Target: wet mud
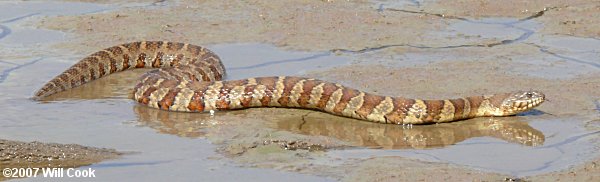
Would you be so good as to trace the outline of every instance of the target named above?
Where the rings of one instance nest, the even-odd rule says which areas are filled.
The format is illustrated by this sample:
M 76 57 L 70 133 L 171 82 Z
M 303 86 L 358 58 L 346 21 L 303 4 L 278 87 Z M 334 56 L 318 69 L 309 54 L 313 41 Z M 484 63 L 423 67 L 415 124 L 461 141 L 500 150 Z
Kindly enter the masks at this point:
M 6 168 L 75 168 L 81 166 L 85 166 L 105 160 L 115 159 L 123 154 L 113 149 L 109 149 L 89 147 L 73 144 L 60 144 L 52 143 L 30 142 L 23 142 L 4 140 L 0 139 L 0 165 L 3 169 Z M 0 180 L 4 180 L 9 179 L 4 175 L 0 176 Z

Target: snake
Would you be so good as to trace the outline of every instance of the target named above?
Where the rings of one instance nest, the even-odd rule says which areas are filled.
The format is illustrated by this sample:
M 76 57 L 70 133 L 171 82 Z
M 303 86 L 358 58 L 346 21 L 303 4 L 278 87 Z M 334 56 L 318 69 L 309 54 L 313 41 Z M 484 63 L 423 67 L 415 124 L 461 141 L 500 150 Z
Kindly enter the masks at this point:
M 226 70 L 219 56 L 207 48 L 187 43 L 163 41 L 138 41 L 118 45 L 103 49 L 85 57 L 60 74 L 49 81 L 36 92 L 32 99 L 41 100 L 52 95 L 87 83 L 113 73 L 138 68 L 157 68 L 143 74 L 133 89 L 132 98 L 140 104 L 163 110 L 185 112 L 209 112 L 261 107 L 297 108 L 315 110 L 345 117 L 378 123 L 397 124 L 430 124 L 457 121 L 478 117 L 501 116 L 511 116 L 531 109 L 544 102 L 545 96 L 542 92 L 533 90 L 464 97 L 452 99 L 428 100 L 387 96 L 370 93 L 332 82 L 311 78 L 288 76 L 255 77 L 236 80 L 224 80 Z

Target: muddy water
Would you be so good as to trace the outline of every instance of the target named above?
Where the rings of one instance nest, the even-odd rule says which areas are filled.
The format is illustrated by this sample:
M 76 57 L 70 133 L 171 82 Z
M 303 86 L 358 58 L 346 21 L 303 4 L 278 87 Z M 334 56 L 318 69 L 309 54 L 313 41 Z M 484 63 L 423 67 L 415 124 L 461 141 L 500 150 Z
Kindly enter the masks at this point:
M 377 156 L 402 156 L 427 161 L 449 163 L 516 176 L 531 176 L 564 169 L 565 167 L 583 163 L 597 157 L 598 144 L 596 138 L 600 135 L 600 131 L 576 123 L 588 123 L 598 117 L 597 114 L 563 115 L 555 116 L 551 113 L 535 110 L 516 117 L 504 118 L 480 118 L 458 123 L 407 128 L 403 126 L 381 126 L 364 123 L 356 124 L 344 124 L 336 119 L 324 118 L 317 114 L 306 116 L 295 122 L 282 121 L 278 123 L 278 128 L 304 134 L 335 137 L 358 146 L 389 149 L 394 150 L 384 150 L 362 149 L 330 152 L 333 158 L 355 159 L 359 158 L 368 159 Z M 442 32 L 431 32 L 430 37 L 451 38 L 453 43 L 429 45 L 409 44 L 389 45 L 345 52 L 352 54 L 360 53 L 360 64 L 373 64 L 368 59 L 376 58 L 378 63 L 395 67 L 410 67 L 416 65 L 432 65 L 434 71 L 446 71 L 435 64 L 460 60 L 480 60 L 485 63 L 490 57 L 501 58 L 506 55 L 467 55 L 456 52 L 457 48 L 508 46 L 512 44 L 531 45 L 546 55 L 539 57 L 537 53 L 524 55 L 515 54 L 506 56 L 511 60 L 515 58 L 517 65 L 513 65 L 504 73 L 554 80 L 569 80 L 583 75 L 599 73 L 598 61 L 600 41 L 592 38 L 578 38 L 559 36 L 547 36 L 535 34 L 543 26 L 529 18 L 520 19 L 510 18 L 486 18 L 475 20 L 457 18 L 457 22 L 452 23 Z M 395 57 L 385 50 L 395 48 L 403 49 L 418 48 L 417 53 L 397 51 L 403 54 Z M 588 92 L 582 97 L 597 98 L 597 94 Z M 521 66 L 517 64 L 536 65 L 535 67 Z M 437 74 L 420 74 L 426 76 L 433 77 Z M 383 91 L 391 95 L 396 93 Z M 334 79 L 341 78 L 334 75 Z
M 597 129 L 586 124 L 597 115 L 598 100 L 593 91 L 573 86 L 574 91 L 583 90 L 579 97 L 590 97 L 573 109 L 557 108 L 561 100 L 545 103 L 539 110 L 508 118 L 484 118 L 446 124 L 413 127 L 369 123 L 310 111 L 290 109 L 256 109 L 228 112 L 219 112 L 215 115 L 163 112 L 139 106 L 128 98 L 129 91 L 143 70 L 116 74 L 81 87 L 57 95 L 44 102 L 35 102 L 28 99 L 43 83 L 64 70 L 84 55 L 53 49 L 50 45 L 71 40 L 68 33 L 34 28 L 30 25 L 44 15 L 74 15 L 116 10 L 121 7 L 80 3 L 57 3 L 43 4 L 35 2 L 12 4 L 4 2 L 0 8 L 19 7 L 0 10 L 0 45 L 3 53 L 0 60 L 0 138 L 13 140 L 67 143 L 110 148 L 132 153 L 121 158 L 92 165 L 101 180 L 126 179 L 169 180 L 277 180 L 318 181 L 332 179 L 313 175 L 327 176 L 337 180 L 345 173 L 334 170 L 351 168 L 353 160 L 393 156 L 398 156 L 432 162 L 440 162 L 514 176 L 526 176 L 562 170 L 597 157 Z M 221 56 L 228 70 L 228 79 L 238 79 L 253 76 L 288 75 L 323 75 L 324 79 L 335 81 L 382 94 L 433 98 L 463 96 L 465 90 L 495 91 L 489 80 L 479 81 L 475 78 L 500 73 L 538 78 L 547 82 L 556 82 L 598 73 L 598 39 L 536 34 L 541 25 L 532 19 L 514 19 L 491 18 L 479 20 L 451 19 L 443 30 L 426 33 L 429 38 L 443 40 L 430 44 L 403 44 L 368 47 L 362 50 L 326 50 L 310 52 L 286 51 L 268 44 L 216 44 L 207 46 Z M 263 148 L 256 144 L 270 139 L 283 140 L 304 140 L 332 146 L 328 152 L 287 151 L 267 146 Z M 373 11 L 390 12 L 385 8 L 416 7 L 422 6 L 422 1 L 406 1 L 406 3 L 384 3 L 374 7 Z M 519 88 L 503 87 L 498 90 L 528 89 L 542 87 L 533 83 L 513 81 L 514 77 L 507 76 L 493 81 L 511 83 Z M 404 88 L 392 83 L 404 83 L 402 78 L 428 80 L 444 87 L 432 91 L 432 86 L 423 83 L 411 84 L 412 88 Z M 483 63 L 490 64 L 481 75 L 460 77 L 478 70 L 459 69 Z M 453 78 L 471 82 L 436 82 L 436 78 Z M 457 75 L 435 75 L 446 67 Z M 371 84 L 384 86 L 362 87 L 360 80 L 370 80 Z M 145 8 L 156 8 L 155 4 L 139 4 L 127 5 Z M 402 75 L 383 78 L 391 68 L 392 73 L 401 71 Z M 313 165 L 322 167 L 318 172 L 303 171 Z M 547 83 L 544 88 L 551 91 L 557 88 Z M 494 47 L 488 52 L 470 48 L 481 48 Z M 68 7 L 69 11 L 57 11 L 58 7 Z M 238 165 L 267 168 L 263 169 L 239 167 Z M 518 48 L 502 50 L 503 46 Z M 372 65 L 386 65 L 382 69 Z M 474 64 L 465 60 L 478 60 Z M 555 99 L 558 93 L 550 93 Z M 357 76 L 358 71 L 366 74 Z
M 216 181 L 242 179 L 253 181 L 264 181 L 274 178 L 295 181 L 322 181 L 327 179 L 266 169 L 239 168 L 225 160 L 210 160 L 211 157 L 220 157 L 214 152 L 216 148 L 204 139 L 182 138 L 170 135 L 159 134 L 149 127 L 143 127 L 133 109 L 135 104 L 127 98 L 128 91 L 141 72 L 120 75 L 92 84 L 92 87 L 81 87 L 74 91 L 67 92 L 52 101 L 40 103 L 29 99 L 32 93 L 45 81 L 59 73 L 82 56 L 67 53 L 51 54 L 51 50 L 28 55 L 27 50 L 47 49 L 48 45 L 65 40 L 65 33 L 33 28 L 26 25 L 29 20 L 44 15 L 64 15 L 90 13 L 106 10 L 107 6 L 82 3 L 45 3 L 29 2 L 11 3 L 4 2 L 0 5 L 2 32 L 0 42 L 2 52 L 0 66 L 1 73 L 0 82 L 0 107 L 3 111 L 0 117 L 0 138 L 13 140 L 70 143 L 116 149 L 120 151 L 133 153 L 116 160 L 103 162 L 89 166 L 96 170 L 97 179 L 108 180 L 129 179 L 135 175 L 135 179 L 158 180 L 187 180 Z M 298 73 L 305 69 L 312 69 L 344 63 L 344 59 L 336 58 L 330 59 L 336 62 L 316 63 L 303 67 L 285 59 L 301 59 L 312 56 L 307 53 L 297 52 L 289 53 L 278 50 L 272 46 L 250 44 L 248 45 L 216 45 L 213 49 L 222 55 L 238 52 L 238 60 L 248 55 L 256 57 L 253 62 L 238 61 L 238 66 L 250 66 L 258 70 L 265 69 L 276 70 L 292 67 L 298 68 Z M 260 76 L 248 71 L 231 72 L 230 77 Z M 321 62 L 328 57 L 323 55 L 323 60 L 315 59 Z M 263 55 L 265 59 L 259 59 L 258 55 Z M 237 60 L 228 56 L 223 56 L 231 60 Z M 71 11 L 60 11 L 67 8 Z M 119 76 L 127 77 L 119 80 Z
M 367 146 L 375 148 L 401 149 L 403 150 L 385 150 L 361 149 L 331 152 L 330 155 L 343 158 L 369 158 L 375 156 L 404 156 L 432 162 L 444 162 L 468 166 L 479 169 L 504 173 L 516 176 L 528 176 L 557 170 L 576 163 L 582 163 L 595 155 L 596 144 L 590 141 L 590 137 L 594 137 L 599 132 L 586 132 L 583 128 L 570 125 L 568 120 L 541 118 L 528 122 L 519 117 L 515 118 L 485 119 L 477 119 L 458 124 L 450 125 L 418 126 L 411 129 L 402 129 L 398 127 L 367 126 L 358 128 L 359 124 L 346 126 L 336 125 L 332 122 L 320 120 L 303 123 L 302 127 L 292 127 L 283 124 L 282 128 L 302 133 L 337 137 L 360 146 Z
M 277 128 L 309 135 L 319 135 L 328 136 L 351 142 L 358 146 L 363 146 L 371 148 L 396 149 L 438 149 L 461 143 L 466 140 L 471 140 L 477 138 L 491 138 L 503 141 L 502 143 L 513 143 L 525 146 L 535 147 L 544 145 L 545 137 L 543 133 L 523 121 L 523 118 L 480 118 L 471 120 L 440 125 L 410 126 L 384 125 L 366 122 L 355 122 L 346 118 L 332 118 L 320 113 L 311 113 L 304 116 L 301 120 L 290 118 L 277 124 Z
M 15 75 L 38 75 L 42 77 L 50 78 L 57 73 L 40 74 L 39 71 L 51 66 L 62 65 L 54 71 L 58 72 L 70 65 L 51 58 L 44 58 L 37 64 L 30 65 L 24 69 L 19 69 L 11 73 L 0 89 L 3 94 L 1 107 L 5 108 L 1 117 L 0 137 L 7 139 L 16 140 L 71 143 L 117 149 L 126 152 L 133 152 L 133 154 L 125 155 L 122 159 L 103 162 L 90 166 L 97 170 L 98 179 L 107 180 L 114 180 L 131 178 L 135 174 L 146 174 L 142 176 L 135 175 L 135 179 L 156 180 L 205 180 L 210 181 L 244 179 L 262 181 L 274 178 L 296 181 L 321 181 L 326 179 L 297 174 L 264 169 L 239 168 L 226 160 L 212 160 L 208 158 L 221 158 L 215 152 L 215 147 L 206 140 L 185 138 L 170 135 L 158 134 L 164 126 L 160 126 L 155 130 L 145 124 L 144 119 L 133 110 L 135 103 L 127 98 L 129 91 L 143 70 L 129 73 L 117 74 L 106 79 L 59 94 L 47 102 L 39 103 L 28 99 L 33 91 L 39 87 L 41 79 L 34 78 L 20 79 Z M 176 169 L 168 172 L 164 169 Z M 204 135 L 190 135 L 197 137 Z M 200 123 L 197 127 L 202 128 Z

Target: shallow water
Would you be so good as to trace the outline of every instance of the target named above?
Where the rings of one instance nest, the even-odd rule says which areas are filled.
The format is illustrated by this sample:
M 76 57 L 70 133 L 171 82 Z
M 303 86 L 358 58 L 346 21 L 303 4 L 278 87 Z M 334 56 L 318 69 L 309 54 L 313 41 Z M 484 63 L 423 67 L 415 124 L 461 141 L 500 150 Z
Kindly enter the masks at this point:
M 520 117 L 500 118 L 480 118 L 459 122 L 455 122 L 443 124 L 425 125 L 385 125 L 367 122 L 358 122 L 351 119 L 339 117 L 331 117 L 325 114 L 319 113 L 311 113 L 303 116 L 301 120 L 294 118 L 288 118 L 283 120 L 277 124 L 277 128 L 303 134 L 327 136 L 336 138 L 347 141 L 358 146 L 363 146 L 371 148 L 392 149 L 438 149 L 461 143 L 464 141 L 479 138 L 489 138 L 503 141 L 503 143 L 513 143 L 525 146 L 535 147 L 544 145 L 545 137 L 542 132 L 532 127 Z
M 250 181 L 265 181 L 274 178 L 289 181 L 325 181 L 325 178 L 266 169 L 239 168 L 227 160 L 211 160 L 210 157 L 220 157 L 214 152 L 216 148 L 206 140 L 200 139 L 181 138 L 176 136 L 160 134 L 148 127 L 139 127 L 137 123 L 138 118 L 133 110 L 134 103 L 126 97 L 127 90 L 136 79 L 113 79 L 108 83 L 108 87 L 100 86 L 87 90 L 82 87 L 83 93 L 98 93 L 96 88 L 106 88 L 106 99 L 83 100 L 86 95 L 70 97 L 66 100 L 47 103 L 37 103 L 28 98 L 46 81 L 61 72 L 82 56 L 65 54 L 56 56 L 45 53 L 34 55 L 20 54 L 27 49 L 39 49 L 65 39 L 65 34 L 61 32 L 37 29 L 23 25 L 27 19 L 45 15 L 62 15 L 90 13 L 106 10 L 106 6 L 83 3 L 49 3 L 29 2 L 11 3 L 3 2 L 0 6 L 0 19 L 4 28 L 0 42 L 3 51 L 8 50 L 14 52 L 15 56 L 0 57 L 0 97 L 0 106 L 3 110 L 0 116 L 0 138 L 24 141 L 35 141 L 65 143 L 74 143 L 134 152 L 114 161 L 108 161 L 88 166 L 96 170 L 97 180 L 137 179 L 142 180 L 188 180 L 213 181 L 244 179 Z M 279 61 L 278 59 L 311 56 L 302 52 L 288 53 L 277 50 L 271 46 L 249 44 L 245 45 L 215 46 L 214 51 L 221 52 L 248 51 L 251 56 L 258 50 L 267 52 L 265 59 L 255 60 L 250 65 L 266 63 L 270 60 Z M 257 69 L 280 69 L 286 66 L 284 61 L 266 66 L 257 66 Z M 238 73 L 232 72 L 231 77 L 259 76 L 243 71 Z M 305 69 L 312 69 L 340 63 L 313 64 Z M 138 77 L 134 73 L 130 77 Z M 70 11 L 60 11 L 66 8 Z
M 519 125 L 523 125 L 531 131 L 539 136 L 545 137 L 545 141 L 538 141 L 533 144 L 516 142 L 525 139 L 525 135 L 499 130 L 493 132 L 506 132 L 500 137 L 481 134 L 469 137 L 465 140 L 460 137 L 451 137 L 457 134 L 457 131 L 439 133 L 450 139 L 461 139 L 443 148 L 438 147 L 422 150 L 423 146 L 402 146 L 403 150 L 385 150 L 361 149 L 346 151 L 333 151 L 330 155 L 342 158 L 367 158 L 375 156 L 402 156 L 435 162 L 445 162 L 467 166 L 483 170 L 499 172 L 516 176 L 527 176 L 559 170 L 571 165 L 594 159 L 597 148 L 597 144 L 588 139 L 595 137 L 600 133 L 587 131 L 580 126 L 573 126 L 570 121 L 578 118 L 561 119 L 540 117 L 527 122 L 519 121 Z M 418 136 L 423 141 L 430 141 L 434 144 L 436 139 L 430 136 L 422 137 L 423 135 L 406 135 L 402 138 Z M 371 134 L 371 137 L 379 137 L 385 140 L 396 140 L 400 138 L 389 138 Z M 462 133 L 475 133 L 482 130 L 459 128 L 468 131 Z M 515 124 L 499 122 L 508 127 Z M 379 146 L 387 147 L 391 142 Z M 413 131 L 404 129 L 404 133 Z M 507 118 L 502 120 L 511 121 Z
M 35 29 L 26 25 L 27 21 L 43 15 L 62 15 L 91 13 L 109 10 L 116 7 L 83 3 L 57 3 L 21 2 L 10 6 L 19 8 L 7 8 L 10 3 L 2 2 L 0 6 L 0 43 L 2 51 L 10 54 L 0 55 L 0 107 L 3 111 L 0 117 L 0 138 L 13 140 L 72 143 L 134 152 L 120 159 L 92 165 L 97 171 L 100 180 L 136 179 L 147 180 L 206 180 L 214 181 L 243 179 L 249 181 L 263 181 L 275 179 L 290 181 L 326 181 L 331 179 L 268 169 L 242 168 L 232 161 L 215 152 L 216 147 L 205 139 L 201 129 L 210 126 L 210 118 L 205 114 L 166 113 L 138 106 L 126 96 L 142 71 L 116 74 L 108 78 L 57 95 L 49 102 L 38 103 L 29 99 L 35 90 L 47 81 L 67 68 L 83 55 L 55 54 L 48 50 L 53 43 L 69 40 L 64 32 Z M 326 153 L 327 157 L 347 159 L 366 158 L 376 156 L 400 156 L 435 162 L 444 162 L 518 176 L 525 176 L 559 170 L 597 157 L 598 144 L 590 139 L 598 137 L 598 133 L 573 124 L 586 119 L 581 117 L 555 117 L 534 112 L 521 116 L 506 118 L 485 118 L 453 123 L 406 128 L 402 126 L 373 124 L 314 112 L 306 117 L 290 117 L 276 123 L 274 129 L 303 134 L 333 137 L 360 147 L 346 150 L 333 150 Z M 228 71 L 228 79 L 239 79 L 248 77 L 280 75 L 301 75 L 307 72 L 350 64 L 357 57 L 371 56 L 377 58 L 376 50 L 359 53 L 334 54 L 330 51 L 314 52 L 285 51 L 271 45 L 246 43 L 242 44 L 220 44 L 206 46 L 221 56 Z M 524 68 L 518 72 L 546 78 L 563 78 L 597 71 L 597 48 L 600 44 L 597 39 L 582 39 L 559 37 L 543 40 L 520 29 L 535 30 L 535 24 L 515 25 L 520 27 L 509 27 L 504 21 L 493 21 L 500 24 L 486 22 L 458 22 L 448 27 L 453 34 L 439 34 L 435 36 L 463 35 L 465 44 L 469 43 L 471 36 L 521 41 L 528 39 L 539 42 L 549 50 L 560 53 L 547 60 L 538 60 L 540 65 L 557 60 L 560 56 L 574 58 L 554 70 L 534 71 Z M 392 65 L 400 67 L 415 64 L 424 64 L 449 59 L 443 55 L 407 53 L 403 55 L 402 62 Z M 419 1 L 406 2 L 418 7 Z M 244 120 L 243 114 L 233 119 Z M 66 6 L 69 11 L 58 11 Z M 177 128 L 188 128 L 182 131 Z

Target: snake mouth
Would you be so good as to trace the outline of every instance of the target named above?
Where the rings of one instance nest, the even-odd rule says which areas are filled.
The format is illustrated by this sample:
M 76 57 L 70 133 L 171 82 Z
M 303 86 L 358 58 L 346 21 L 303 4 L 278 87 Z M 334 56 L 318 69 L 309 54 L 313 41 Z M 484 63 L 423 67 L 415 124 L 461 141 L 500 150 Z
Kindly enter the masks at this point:
M 510 97 L 506 98 L 503 102 L 501 107 L 504 111 L 504 115 L 513 115 L 525 111 L 529 110 L 539 105 L 545 101 L 545 96 L 542 92 L 536 91 L 520 91 L 512 93 Z

